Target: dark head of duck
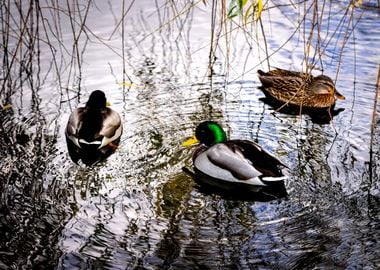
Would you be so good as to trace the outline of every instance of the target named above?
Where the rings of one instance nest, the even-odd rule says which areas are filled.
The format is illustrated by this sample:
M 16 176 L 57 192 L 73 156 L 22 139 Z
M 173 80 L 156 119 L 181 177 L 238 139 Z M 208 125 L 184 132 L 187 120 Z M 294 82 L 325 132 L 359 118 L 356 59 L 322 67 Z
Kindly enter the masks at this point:
M 88 142 L 97 141 L 101 141 L 102 138 L 97 136 L 102 127 L 103 119 L 102 110 L 106 108 L 106 98 L 104 92 L 98 90 L 94 90 L 91 94 L 86 104 L 85 109 L 82 120 L 82 124 L 79 130 L 78 134 L 80 138 Z M 90 148 L 87 150 L 95 149 L 100 145 L 90 144 L 85 144 L 81 143 L 81 147 Z
M 227 141 L 227 136 L 223 129 L 222 129 L 220 125 L 215 122 L 211 121 L 205 121 L 198 125 L 196 129 L 195 135 L 198 140 L 203 144 L 207 146 L 209 146 Z

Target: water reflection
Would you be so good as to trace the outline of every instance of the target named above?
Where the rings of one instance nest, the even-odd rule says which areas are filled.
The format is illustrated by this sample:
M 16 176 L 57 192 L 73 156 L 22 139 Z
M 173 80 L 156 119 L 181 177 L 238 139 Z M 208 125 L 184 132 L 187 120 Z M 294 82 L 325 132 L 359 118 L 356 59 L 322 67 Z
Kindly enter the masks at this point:
M 162 192 L 160 201 L 158 201 L 159 205 L 157 209 L 157 215 L 166 219 L 169 227 L 164 231 L 160 241 L 157 245 L 157 247 L 154 253 L 156 260 L 152 259 L 153 265 L 157 264 L 163 267 L 168 267 L 180 256 L 181 246 L 180 239 L 177 235 L 180 231 L 180 222 L 183 217 L 183 212 L 189 207 L 187 203 L 190 198 L 194 186 L 191 180 L 182 174 L 178 174 L 172 179 L 165 183 L 160 191 Z
M 37 105 L 32 107 L 35 113 L 27 117 L 19 118 L 13 109 L 1 112 L 2 116 L 0 122 L 0 149 L 2 156 L 0 178 L 4 180 L 0 184 L 1 195 L 0 208 L 1 246 L 2 252 L 0 263 L 8 267 L 12 265 L 30 267 L 53 267 L 57 258 L 55 245 L 59 236 L 59 229 L 66 216 L 64 205 L 65 201 L 55 193 L 51 193 L 43 180 L 46 175 L 54 172 L 49 164 L 57 150 L 55 146 L 56 142 L 56 135 L 51 136 L 44 133 L 44 125 L 45 121 Z M 38 98 L 37 91 L 33 93 L 33 98 Z
M 220 183 L 220 180 L 213 178 L 199 172 L 195 173 L 186 167 L 184 167 L 183 171 L 193 178 L 196 183 L 198 184 L 197 189 L 201 192 L 208 195 L 214 194 L 218 194 L 222 198 L 226 200 L 249 201 L 253 202 L 256 201 L 267 201 L 276 200 L 286 196 L 287 194 L 285 185 L 284 181 L 280 181 L 274 185 L 268 186 L 256 186 L 241 184 L 236 184 Z
M 332 121 L 334 117 L 338 115 L 345 110 L 343 108 L 339 108 L 335 109 L 336 105 L 326 108 L 321 109 L 319 108 L 301 108 L 297 106 L 282 103 L 274 99 L 269 96 L 264 97 L 259 100 L 268 105 L 276 112 L 292 115 L 308 115 L 313 123 L 322 124 L 328 124 Z
M 369 152 L 370 124 L 378 64 L 378 47 L 371 45 L 379 43 L 377 11 L 364 11 L 355 9 L 350 38 L 342 55 L 337 88 L 342 89 L 347 99 L 337 110 L 345 109 L 324 125 L 287 113 L 274 115 L 259 99 L 256 71 L 266 56 L 261 42 L 239 28 L 228 34 L 220 24 L 215 24 L 212 74 L 208 70 L 210 50 L 210 6 L 218 1 L 204 5 L 202 0 L 192 9 L 190 1 L 141 1 L 135 2 L 128 11 L 115 1 L 91 1 L 85 6 L 76 1 L 68 3 L 61 1 L 38 8 L 38 3 L 31 1 L 32 7 L 16 2 L 8 9 L 6 1 L 1 7 L 2 30 L 3 52 L 10 53 L 3 60 L 0 120 L 0 268 L 117 269 L 210 268 L 242 269 L 343 268 L 379 268 L 379 156 L 379 121 L 375 129 L 372 158 Z M 180 169 L 191 159 L 191 152 L 181 148 L 181 142 L 193 129 L 195 123 L 212 118 L 228 127 L 231 137 L 253 139 L 283 158 L 291 169 L 286 188 L 288 195 L 274 199 L 240 200 L 225 194 L 203 189 Z M 92 89 L 105 88 L 113 105 L 123 116 L 125 129 L 118 152 L 106 161 L 91 168 L 82 168 L 74 165 L 67 155 L 64 130 L 71 109 L 78 106 Z M 311 25 L 308 18 L 305 31 L 299 31 L 293 20 L 295 11 L 291 5 L 265 10 L 262 18 L 272 65 L 298 68 L 304 57 L 304 43 L 299 41 Z M 324 17 L 332 28 L 319 30 L 332 35 L 323 38 L 326 54 L 321 54 L 325 71 L 333 74 L 338 65 L 336 44 L 340 44 L 344 29 L 340 27 L 341 10 L 348 2 L 326 2 L 331 17 Z M 119 84 L 124 81 L 133 85 L 126 87 Z M 13 16 L 4 16 L 11 9 Z
M 299 154 L 299 163 L 298 174 L 299 180 L 304 181 L 305 186 L 315 192 L 332 192 L 331 170 L 328 159 L 330 143 L 335 141 L 330 141 L 330 139 L 326 137 L 325 129 L 318 125 L 314 124 L 304 131 L 305 135 L 299 142 L 300 151 Z

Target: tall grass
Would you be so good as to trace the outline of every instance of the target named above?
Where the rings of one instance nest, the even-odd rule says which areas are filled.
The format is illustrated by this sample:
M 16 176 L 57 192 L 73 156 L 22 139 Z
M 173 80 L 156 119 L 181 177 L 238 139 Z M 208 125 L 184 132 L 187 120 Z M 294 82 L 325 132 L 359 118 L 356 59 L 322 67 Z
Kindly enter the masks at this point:
M 79 40 L 84 31 L 85 23 L 91 2 L 90 0 L 85 8 L 81 8 L 78 1 L 66 1 L 66 6 L 64 6 L 58 1 L 52 1 L 43 3 L 39 1 L 2 1 L 0 8 L 1 32 L 2 45 L 1 52 L 3 66 L 0 97 L 3 103 L 11 102 L 10 98 L 26 81 L 30 89 L 38 89 L 41 82 L 34 77 L 45 78 L 50 74 L 56 77 L 58 89 L 68 88 L 75 83 L 73 78 L 80 78 L 81 64 L 83 60 L 81 56 L 85 47 L 86 40 L 80 47 Z M 73 43 L 71 48 L 67 48 L 63 41 L 62 26 L 64 16 L 69 22 L 71 27 L 73 38 Z M 50 57 L 44 56 L 42 57 L 51 59 L 50 67 L 41 74 L 41 51 L 45 52 L 50 50 Z M 64 82 L 62 76 L 65 72 L 69 73 L 66 77 L 67 81 Z M 70 56 L 68 60 L 63 57 L 61 57 L 66 54 Z
M 271 68 L 271 57 L 280 51 L 290 40 L 294 35 L 300 35 L 304 44 L 304 59 L 300 68 L 307 72 L 317 69 L 323 70 L 323 60 L 326 56 L 326 49 L 335 42 L 337 61 L 336 78 L 338 77 L 343 51 L 348 41 L 353 37 L 355 28 L 364 12 L 363 9 L 356 9 L 360 2 L 341 2 L 342 13 L 332 14 L 331 7 L 334 3 L 326 0 L 320 1 L 303 1 L 299 2 L 287 1 L 237 0 L 200 0 L 183 2 L 168 1 L 161 5 L 156 3 L 158 12 L 168 6 L 172 12 L 172 19 L 160 22 L 160 29 L 166 28 L 177 23 L 177 31 L 182 34 L 181 18 L 201 5 L 210 10 L 209 75 L 213 73 L 216 51 L 225 56 L 225 64 L 227 72 L 231 66 L 230 61 L 231 44 L 233 40 L 232 35 L 239 31 L 244 32 L 248 46 L 258 45 L 265 56 L 260 65 L 266 62 L 266 67 Z M 32 74 L 36 74 L 34 67 L 39 68 L 39 62 L 41 46 L 49 48 L 51 56 L 51 68 L 48 72 L 54 71 L 60 89 L 71 91 L 81 86 L 83 56 L 87 43 L 93 40 L 100 42 L 119 56 L 123 64 L 123 80 L 130 79 L 126 71 L 125 42 L 125 29 L 126 17 L 135 1 L 127 2 L 123 0 L 121 13 L 112 35 L 120 28 L 121 38 L 120 50 L 116 50 L 107 44 L 107 41 L 98 36 L 87 23 L 87 17 L 96 4 L 93 0 L 83 2 L 78 0 L 70 1 L 49 0 L 41 1 L 9 1 L 1 1 L 0 8 L 1 32 L 1 55 L 3 64 L 0 96 L 3 104 L 9 102 L 10 97 L 17 88 L 18 77 L 21 73 L 24 81 L 32 82 L 33 78 Z M 272 9 L 281 9 L 288 6 L 294 10 L 294 33 L 279 47 L 270 49 L 267 43 L 267 34 L 265 28 Z M 62 28 L 70 25 L 72 40 L 70 45 L 64 40 Z M 331 19 L 339 17 L 339 21 L 337 25 L 331 23 Z M 359 12 L 360 16 L 354 16 L 354 12 Z M 64 79 L 61 74 L 66 74 Z M 46 77 L 47 73 L 41 76 Z
M 195 1 L 155 1 L 158 13 L 164 11 L 168 16 L 162 19 L 159 14 L 160 25 L 152 34 L 165 29 L 175 29 L 179 36 L 189 39 L 184 30 L 185 18 L 197 8 L 201 7 L 210 11 L 210 28 L 208 48 L 208 78 L 212 78 L 217 57 L 223 57 L 226 79 L 233 68 L 231 58 L 232 44 L 234 44 L 234 34 L 244 34 L 246 44 L 241 44 L 258 50 L 257 54 L 248 56 L 260 58 L 260 63 L 228 80 L 236 80 L 260 67 L 272 68 L 273 64 L 272 58 L 278 53 L 293 39 L 298 38 L 303 44 L 304 55 L 302 61 L 296 69 L 309 73 L 315 70 L 324 71 L 326 60 L 335 62 L 335 80 L 338 79 L 344 51 L 348 42 L 355 37 L 355 29 L 363 15 L 365 9 L 358 9 L 359 2 L 345 2 L 333 3 L 327 0 L 319 1 L 302 1 L 298 2 L 282 0 L 265 1 L 259 0 L 199 0 Z M 105 49 L 112 50 L 122 63 L 122 82 L 133 80 L 127 73 L 128 68 L 133 69 L 128 63 L 126 52 L 126 19 L 136 1 L 124 1 L 113 31 L 107 39 L 100 37 L 87 23 L 88 16 L 96 5 L 96 1 L 92 0 L 83 2 L 78 0 L 70 1 L 49 0 L 41 1 L 6 1 L 0 2 L 1 38 L 1 56 L 2 62 L 0 100 L 2 106 L 11 106 L 11 97 L 27 84 L 30 89 L 38 89 L 42 80 L 49 76 L 55 78 L 63 101 L 68 101 L 74 98 L 79 99 L 82 82 L 82 68 L 84 53 L 89 42 L 97 42 L 104 45 Z M 271 33 L 267 31 L 272 9 L 285 9 L 292 10 L 294 30 L 280 46 L 273 49 L 267 41 Z M 110 47 L 108 41 L 118 30 L 121 36 L 119 48 Z M 50 58 L 50 68 L 41 70 L 41 50 L 45 54 L 43 59 Z M 332 13 L 332 5 L 341 5 L 341 13 Z M 67 37 L 67 25 L 71 36 Z M 135 40 L 136 46 L 143 40 Z M 334 48 L 333 52 L 326 50 Z M 46 51 L 50 53 L 47 58 Z M 121 84 L 125 88 L 127 84 Z

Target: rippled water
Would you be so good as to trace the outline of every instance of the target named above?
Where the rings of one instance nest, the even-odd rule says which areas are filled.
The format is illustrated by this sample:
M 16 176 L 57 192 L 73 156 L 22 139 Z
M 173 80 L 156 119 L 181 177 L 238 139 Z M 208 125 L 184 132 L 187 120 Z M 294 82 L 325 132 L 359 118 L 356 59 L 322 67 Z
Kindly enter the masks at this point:
M 349 37 L 342 54 L 339 54 L 348 17 L 343 17 L 348 2 L 326 2 L 327 22 L 321 28 L 326 50 L 317 66 L 334 79 L 338 68 L 337 87 L 346 97 L 346 101 L 338 101 L 337 108 L 344 109 L 328 124 L 315 123 L 308 115 L 294 115 L 277 112 L 262 100 L 264 96 L 258 87 L 257 69 L 268 69 L 262 37 L 259 46 L 239 28 L 226 37 L 222 32 L 215 54 L 212 75 L 208 71 L 210 43 L 211 0 L 206 6 L 200 0 L 193 9 L 187 1 L 174 4 L 163 1 L 136 1 L 128 11 L 130 3 L 125 3 L 125 27 L 123 40 L 121 24 L 122 2 L 93 1 L 85 18 L 85 3 L 72 4 L 76 22 L 86 19 L 86 26 L 78 39 L 79 56 L 82 60 L 79 71 L 76 50 L 72 54 L 73 34 L 67 14 L 67 4 L 58 0 L 62 24 L 58 31 L 61 43 L 51 35 L 49 40 L 40 25 L 41 37 L 57 49 L 55 62 L 48 44 L 41 41 L 32 76 L 20 68 L 7 76 L 3 69 L 1 83 L 7 85 L 0 94 L 2 106 L 0 125 L 1 178 L 0 227 L 0 269 L 36 268 L 77 269 L 348 269 L 375 269 L 380 267 L 380 179 L 379 142 L 380 120 L 376 121 L 371 151 L 371 125 L 373 110 L 379 120 L 380 104 L 374 109 L 376 83 L 380 58 L 380 13 L 374 1 L 355 9 Z M 197 123 L 206 119 L 213 119 L 222 123 L 231 138 L 253 139 L 280 157 L 288 166 L 287 197 L 264 202 L 255 197 L 250 200 L 241 200 L 201 189 L 181 168 L 191 164 L 191 151 L 180 146 L 183 139 L 191 135 Z M 106 161 L 93 167 L 77 166 L 69 158 L 65 145 L 64 130 L 71 109 L 84 104 L 93 89 L 103 89 L 112 105 L 123 116 L 124 130 L 120 149 Z M 263 19 L 271 66 L 301 70 L 304 56 L 303 30 L 295 31 L 304 8 L 302 3 L 298 9 L 290 5 L 264 10 Z M 55 13 L 46 8 L 46 21 L 56 21 Z M 290 4 L 286 1 L 272 1 L 266 5 Z M 15 51 L 17 38 L 10 34 L 11 43 Z M 261 36 L 254 26 L 250 34 Z M 122 86 L 122 81 L 134 83 Z M 331 36 L 336 28 L 339 34 Z M 18 17 L 17 8 L 12 13 Z M 57 75 L 56 64 L 61 72 Z

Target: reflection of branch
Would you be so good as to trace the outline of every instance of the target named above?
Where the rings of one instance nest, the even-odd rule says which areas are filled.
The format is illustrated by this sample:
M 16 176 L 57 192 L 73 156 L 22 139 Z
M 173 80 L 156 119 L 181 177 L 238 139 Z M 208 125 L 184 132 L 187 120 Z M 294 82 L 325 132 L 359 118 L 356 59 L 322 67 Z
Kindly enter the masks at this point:
M 41 20 L 45 35 L 46 39 L 45 43 L 46 42 L 50 50 L 53 57 L 52 56 L 52 60 L 54 64 L 59 85 L 60 88 L 62 85 L 62 83 L 58 65 L 57 60 L 55 56 L 55 51 L 56 51 L 53 45 L 51 44 L 48 31 L 47 30 L 47 26 L 49 26 L 50 32 L 50 33 L 54 33 L 51 28 L 50 23 L 43 17 L 43 13 L 39 5 L 38 7 L 38 11 L 42 18 L 42 20 Z M 57 40 L 61 43 L 59 43 L 65 50 L 65 48 L 61 42 L 56 36 Z
M 369 175 L 370 181 L 372 184 L 373 171 L 374 169 L 372 168 L 373 162 L 373 145 L 375 132 L 376 126 L 376 120 L 377 106 L 379 97 L 380 87 L 380 64 L 378 67 L 378 76 L 377 80 L 375 97 L 373 110 L 372 115 L 371 133 L 370 144 L 370 158 Z
M 354 5 L 352 5 L 352 10 L 351 14 L 349 18 L 349 22 L 347 23 L 347 27 L 345 32 L 344 30 L 344 35 L 341 49 L 340 50 L 338 65 L 336 73 L 336 76 L 335 81 L 336 81 L 338 76 L 341 64 L 343 52 L 344 48 L 349 37 L 349 32 L 348 34 L 349 27 L 353 19 L 354 7 Z M 349 8 L 347 8 L 345 15 L 348 13 Z
M 135 2 L 135 0 L 133 0 L 131 4 L 128 7 L 126 11 L 125 8 L 125 1 L 123 1 L 122 6 L 122 17 L 120 21 L 117 24 L 114 29 L 112 33 L 110 34 L 109 39 L 110 40 L 120 26 L 121 24 L 122 33 L 123 35 L 124 29 L 124 24 L 127 13 L 128 14 L 132 7 Z
M 3 93 L 5 88 L 6 83 L 7 84 L 10 73 L 12 69 L 12 66 L 16 58 L 16 53 L 19 49 L 21 46 L 23 39 L 24 34 L 27 29 L 27 25 L 25 22 L 21 30 L 20 37 L 17 42 L 16 49 L 15 49 L 10 62 L 7 66 L 7 71 L 5 76 L 3 79 L 3 83 L 1 87 L 0 93 Z M 26 21 L 29 17 L 32 11 L 32 8 L 29 8 L 25 20 Z M 4 47 L 6 52 L 8 52 L 10 51 L 6 49 L 8 45 L 9 44 L 5 44 L 3 45 Z M 3 58 L 8 58 L 8 54 L 3 56 L 5 57 Z M 8 34 L 10 33 L 8 32 L 7 32 Z
M 177 14 L 175 14 L 175 17 L 174 17 L 167 22 L 161 25 L 156 29 L 152 31 L 152 32 L 145 36 L 140 40 L 139 41 L 140 43 L 146 39 L 148 37 L 159 31 L 163 28 L 169 25 L 180 16 L 186 13 L 187 13 L 193 8 L 201 2 L 203 1 L 201 0 L 198 1 L 189 5 L 190 6 L 185 8 Z

